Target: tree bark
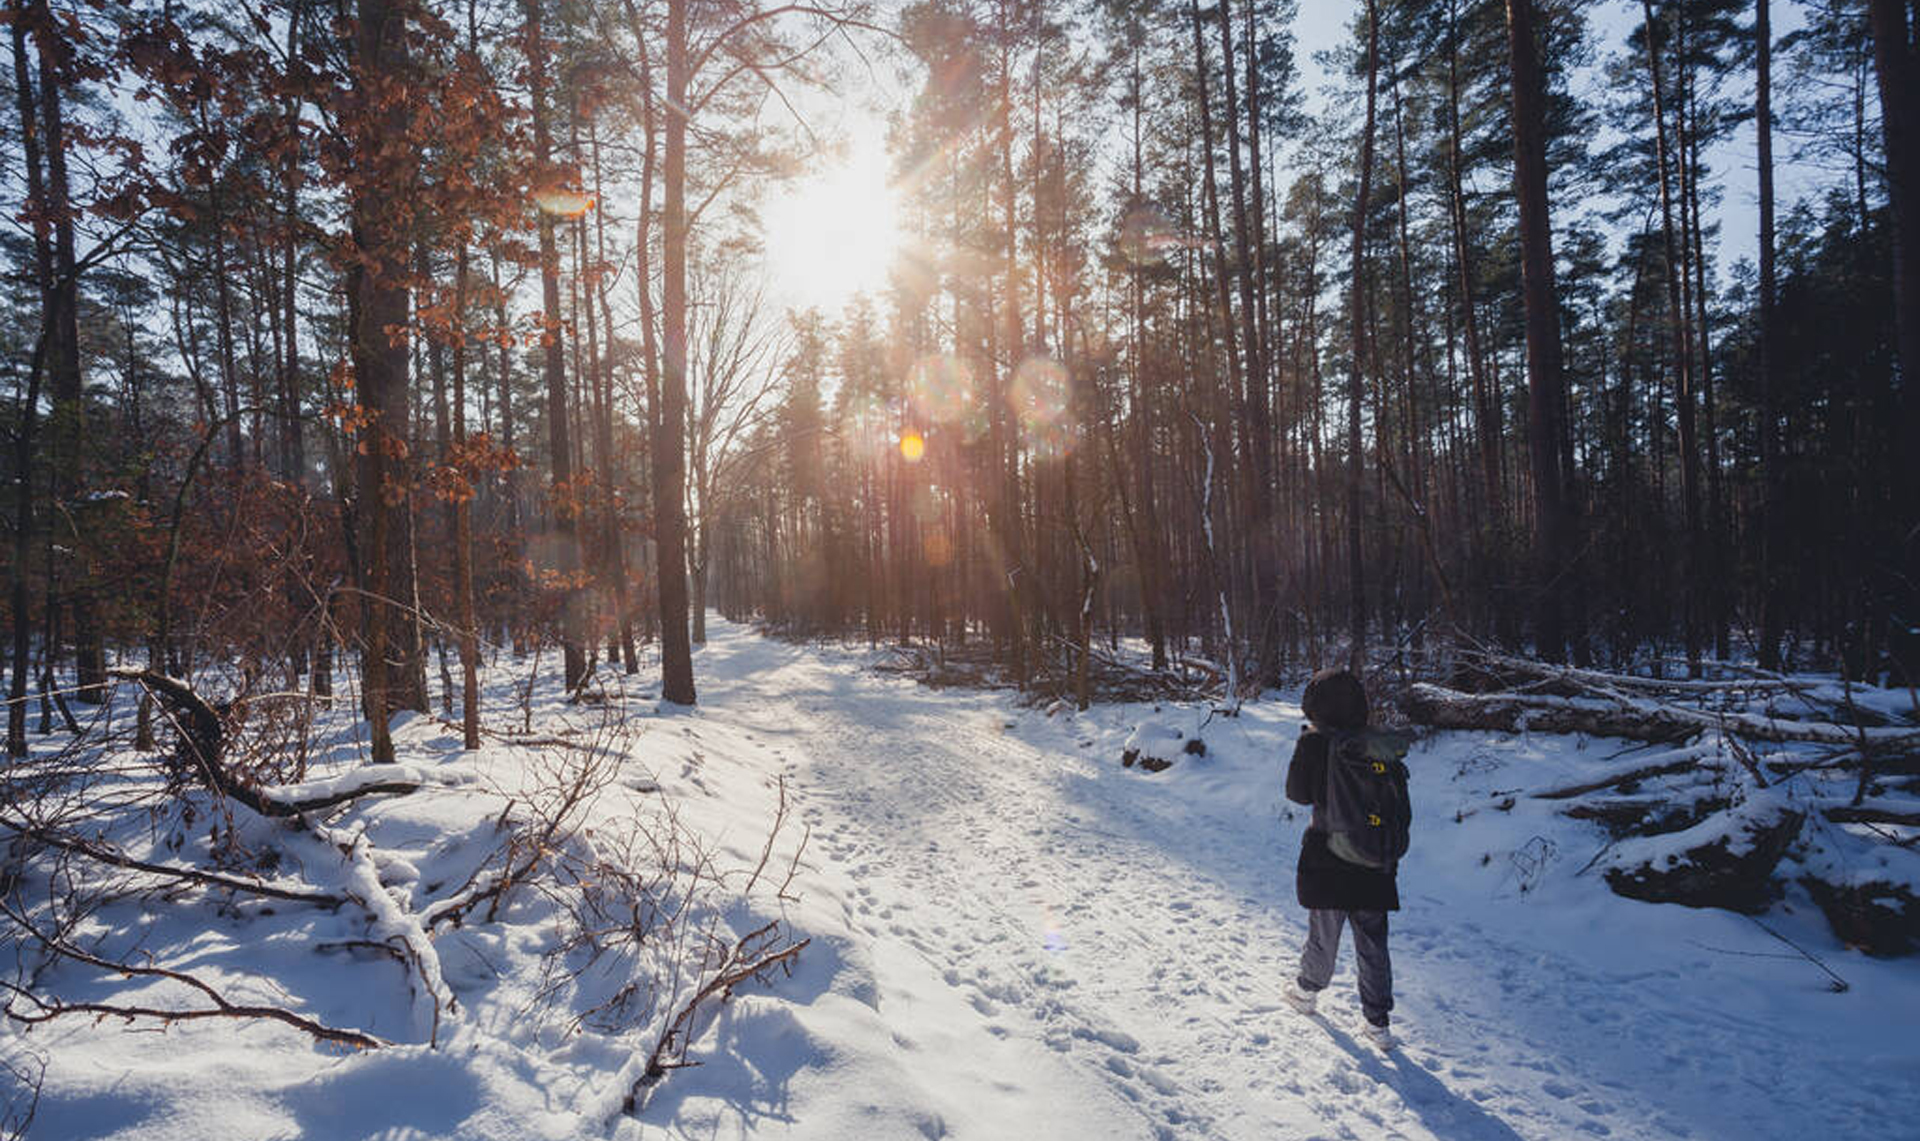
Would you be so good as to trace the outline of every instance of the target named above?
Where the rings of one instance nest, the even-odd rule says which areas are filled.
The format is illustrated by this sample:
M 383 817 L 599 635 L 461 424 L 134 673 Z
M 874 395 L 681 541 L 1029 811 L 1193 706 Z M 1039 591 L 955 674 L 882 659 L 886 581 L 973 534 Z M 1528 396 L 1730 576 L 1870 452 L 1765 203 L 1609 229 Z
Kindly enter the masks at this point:
M 1779 562 L 1783 549 L 1780 526 L 1777 396 L 1776 294 L 1774 174 L 1772 148 L 1770 0 L 1755 0 L 1756 93 L 1755 100 L 1757 146 L 1759 231 L 1758 248 L 1759 295 L 1758 371 L 1760 375 L 1759 428 L 1762 474 L 1759 577 L 1761 616 L 1758 657 L 1760 668 L 1776 672 L 1780 667 L 1780 647 L 1783 636 Z
M 1546 95 L 1533 0 L 1508 0 L 1508 17 L 1515 159 L 1515 189 L 1519 207 L 1528 376 L 1529 454 L 1535 494 L 1535 641 L 1537 652 L 1551 660 L 1564 660 L 1567 639 L 1565 595 L 1572 587 L 1566 564 L 1567 509 L 1562 460 L 1565 390 L 1548 206 L 1544 103 Z
M 559 288 L 559 262 L 552 214 L 542 209 L 537 227 L 542 280 L 544 369 L 552 487 L 550 510 L 556 541 L 556 570 L 561 579 L 563 666 L 564 685 L 570 694 L 586 681 L 583 603 L 578 578 L 581 566 L 578 532 L 579 491 L 574 485 L 568 396 Z M 542 34 L 543 0 L 526 0 L 529 80 L 537 180 L 543 185 L 554 178 L 547 104 L 546 47 Z
M 1245 508 L 1246 537 L 1251 548 L 1255 615 L 1249 635 L 1256 656 L 1257 684 L 1263 688 L 1279 685 L 1279 618 L 1278 571 L 1273 528 L 1273 454 L 1266 368 L 1257 327 L 1255 255 L 1261 236 L 1253 231 L 1241 158 L 1241 138 L 1229 0 L 1217 0 L 1216 13 L 1223 58 L 1231 193 L 1233 201 L 1236 266 L 1239 288 L 1241 341 L 1245 356 L 1246 436 L 1251 454 L 1250 491 Z M 1250 58 L 1255 48 L 1250 41 L 1246 46 Z
M 471 506 L 473 490 L 466 482 L 467 473 L 462 473 L 454 504 L 454 575 L 459 627 L 459 645 L 462 670 L 462 722 L 464 747 L 471 750 L 480 748 L 478 665 L 479 650 L 473 592 Z M 453 390 L 452 434 L 458 458 L 464 462 L 466 441 L 466 362 L 465 319 L 468 294 L 469 266 L 467 243 L 462 239 L 456 249 L 451 370 Z
M 1364 460 L 1361 427 L 1361 417 L 1365 388 L 1364 365 L 1367 360 L 1364 260 L 1367 216 L 1371 191 L 1379 59 L 1378 13 L 1374 0 L 1367 0 L 1367 93 L 1358 182 L 1353 218 L 1350 317 L 1351 332 L 1347 438 L 1348 462 L 1346 527 L 1350 600 L 1350 666 L 1357 669 L 1364 665 L 1368 619 L 1361 535 Z
M 395 512 L 407 510 L 406 488 L 391 477 L 391 460 L 404 452 L 408 357 L 404 334 L 410 307 L 405 275 L 410 248 L 390 205 L 407 183 L 406 159 L 394 153 L 391 140 L 405 137 L 404 110 L 390 96 L 390 86 L 401 81 L 408 66 L 404 17 L 389 0 L 359 0 L 355 39 L 356 113 L 352 143 L 357 163 L 352 190 L 352 230 L 359 257 L 348 277 L 354 297 L 351 348 L 360 403 L 364 416 L 354 495 L 366 524 L 368 561 L 360 600 L 367 631 L 363 687 L 373 763 L 391 763 L 395 755 L 387 721 L 394 709 L 390 649 L 395 625 L 406 618 L 390 602 L 394 576 L 390 551 Z
M 653 425 L 653 460 L 658 592 L 662 643 L 663 699 L 682 705 L 694 705 L 696 698 L 688 625 L 685 492 L 685 428 L 687 396 L 687 317 L 686 272 L 688 225 L 685 200 L 688 67 L 687 0 L 667 0 L 667 87 L 663 181 L 663 280 L 662 287 L 663 363 L 660 399 Z
M 1898 415 L 1903 424 L 1891 457 L 1900 484 L 1894 500 L 1904 506 L 1895 524 L 1902 548 L 1899 554 L 1910 607 L 1914 583 L 1920 580 L 1920 527 L 1915 526 L 1920 504 L 1920 467 L 1904 449 L 1920 438 L 1920 56 L 1908 0 L 1869 0 L 1868 6 L 1880 100 L 1893 233 L 1894 320 L 1902 405 Z M 1910 686 L 1920 674 L 1920 638 L 1910 633 L 1898 640 L 1901 672 Z M 1910 628 L 1916 620 L 1910 611 L 1902 615 Z
M 1660 191 L 1675 384 L 1685 532 L 1681 576 L 1686 653 L 1691 673 L 1698 674 L 1701 646 L 1701 609 L 1699 579 L 1701 574 L 1699 464 L 1688 310 L 1682 298 L 1684 276 L 1681 247 L 1675 236 L 1672 197 L 1668 171 L 1673 156 L 1667 134 L 1664 87 L 1659 57 L 1658 27 L 1650 0 L 1642 0 L 1645 36 L 1651 77 L 1656 131 L 1656 153 Z

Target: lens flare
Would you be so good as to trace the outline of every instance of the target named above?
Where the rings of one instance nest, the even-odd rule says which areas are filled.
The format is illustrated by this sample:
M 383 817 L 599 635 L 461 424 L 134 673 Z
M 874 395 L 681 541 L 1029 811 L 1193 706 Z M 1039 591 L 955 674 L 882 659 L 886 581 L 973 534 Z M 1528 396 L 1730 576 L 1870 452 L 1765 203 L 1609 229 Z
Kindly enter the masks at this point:
M 1069 419 L 1054 422 L 1021 425 L 1021 437 L 1029 453 L 1037 459 L 1062 459 L 1074 452 L 1080 442 L 1079 427 Z
M 1078 440 L 1077 426 L 1072 422 L 1070 381 L 1065 367 L 1050 358 L 1035 356 L 1027 359 L 1017 369 L 1007 395 L 1008 403 L 1017 420 L 1022 440 L 1031 451 L 1042 457 L 1057 458 L 1072 451 Z
M 965 363 L 950 355 L 930 354 L 917 361 L 908 374 L 907 394 L 914 409 L 933 423 L 951 423 L 965 415 L 973 402 L 974 390 L 972 373 Z
M 917 463 L 923 458 L 925 451 L 925 440 L 918 432 L 909 430 L 900 437 L 898 445 L 903 459 L 910 463 Z
M 534 203 L 544 213 L 570 219 L 579 218 L 594 208 L 596 201 L 594 197 L 575 190 L 557 187 L 536 190 L 533 194 Z
M 1172 250 L 1202 244 L 1180 235 L 1171 222 L 1159 208 L 1150 204 L 1141 204 L 1130 209 L 1122 220 L 1117 244 L 1121 255 L 1136 265 L 1149 265 L 1162 262 Z
M 1065 952 L 1068 946 L 1065 937 L 1049 906 L 1043 909 L 1043 932 L 1042 945 L 1050 953 L 1057 955 Z
M 1068 410 L 1070 393 L 1066 370 L 1060 363 L 1049 358 L 1034 356 L 1023 361 L 1017 369 L 1008 396 L 1011 408 L 1024 424 L 1055 423 L 1064 418 Z

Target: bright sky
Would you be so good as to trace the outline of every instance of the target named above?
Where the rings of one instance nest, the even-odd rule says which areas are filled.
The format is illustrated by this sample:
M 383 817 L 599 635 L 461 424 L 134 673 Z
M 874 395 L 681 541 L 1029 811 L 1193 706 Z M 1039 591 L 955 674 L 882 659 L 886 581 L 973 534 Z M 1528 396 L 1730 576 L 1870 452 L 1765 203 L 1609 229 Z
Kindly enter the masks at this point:
M 836 314 L 860 291 L 875 297 L 884 287 L 898 240 L 896 200 L 888 178 L 888 161 L 879 130 L 870 130 L 854 135 L 845 154 L 824 160 L 817 168 L 772 195 L 762 211 L 770 294 L 780 303 L 798 307 L 817 306 L 827 314 Z
M 843 151 L 820 160 L 816 168 L 770 195 L 762 210 L 770 297 L 778 306 L 814 307 L 835 315 L 860 291 L 877 297 L 885 288 L 898 237 L 899 211 L 889 183 L 884 141 L 884 110 L 909 100 L 916 78 L 894 74 L 886 65 L 851 62 L 838 87 L 846 94 L 817 94 L 799 104 L 812 127 L 824 137 L 846 140 Z M 1722 226 L 1718 260 L 1722 273 L 1741 257 L 1752 259 L 1758 241 L 1753 126 L 1748 122 L 1708 154 L 1708 160 L 1724 194 L 1716 214 Z M 1306 1 L 1295 22 L 1296 54 L 1309 112 L 1324 107 L 1335 85 L 1313 56 L 1347 42 L 1359 4 Z M 1587 13 L 1599 60 L 1618 53 L 1639 16 L 1634 0 L 1602 0 Z M 1778 192 L 1783 205 L 1809 192 L 1832 177 L 1822 171 L 1789 163 L 1789 140 L 1776 139 Z M 1609 97 L 1597 66 L 1574 78 L 1578 96 L 1597 103 Z M 1801 22 L 1793 5 L 1776 4 L 1775 36 L 1785 35 Z M 1736 80 L 1741 98 L 1751 91 L 1745 76 Z

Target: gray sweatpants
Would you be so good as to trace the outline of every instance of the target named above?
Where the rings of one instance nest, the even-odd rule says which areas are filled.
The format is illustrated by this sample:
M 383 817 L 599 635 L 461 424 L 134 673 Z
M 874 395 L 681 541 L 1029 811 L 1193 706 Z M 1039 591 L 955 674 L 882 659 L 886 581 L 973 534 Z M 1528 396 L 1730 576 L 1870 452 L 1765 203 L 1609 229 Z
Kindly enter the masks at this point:
M 1351 911 L 1314 909 L 1309 911 L 1309 936 L 1302 952 L 1298 981 L 1300 988 L 1310 993 L 1325 989 L 1333 974 L 1343 925 L 1351 922 L 1357 967 L 1358 987 L 1363 1013 L 1371 1024 L 1386 1025 L 1393 1007 L 1391 966 L 1387 943 L 1388 931 L 1387 913 L 1383 911 Z

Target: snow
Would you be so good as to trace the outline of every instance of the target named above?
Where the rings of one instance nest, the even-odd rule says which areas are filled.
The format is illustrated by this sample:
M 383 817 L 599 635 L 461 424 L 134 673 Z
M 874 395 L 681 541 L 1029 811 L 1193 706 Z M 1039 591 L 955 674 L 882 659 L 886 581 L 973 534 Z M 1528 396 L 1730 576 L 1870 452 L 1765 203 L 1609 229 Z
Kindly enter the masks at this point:
M 348 794 L 380 784 L 423 783 L 429 779 L 426 771 L 417 766 L 401 764 L 363 765 L 335 776 L 259 790 L 266 799 L 285 803 L 296 803 Z
M 1793 803 L 1776 789 L 1759 790 L 1748 787 L 1741 790 L 1741 799 L 1726 812 L 1712 814 L 1693 826 L 1673 832 L 1624 839 L 1609 848 L 1596 867 L 1627 869 L 1642 867 L 1665 868 L 1673 866 L 1686 853 L 1718 844 L 1727 856 L 1737 858 L 1753 852 L 1755 832 L 1777 823 L 1784 814 L 1795 809 Z
M 180 1141 L 219 1137 L 554 1138 L 1441 1138 L 1457 1141 L 1598 1137 L 1714 1139 L 1867 1136 L 1920 1115 L 1920 960 L 1873 960 L 1841 947 L 1798 887 L 1764 921 L 1846 977 L 1847 994 L 1742 916 L 1615 898 L 1591 863 L 1607 835 L 1513 790 L 1577 782 L 1620 767 L 1618 743 L 1534 734 L 1438 733 L 1409 753 L 1415 827 L 1393 924 L 1399 1051 L 1384 1056 L 1362 1042 L 1349 950 L 1312 1020 L 1281 1005 L 1306 929 L 1291 883 L 1305 812 L 1282 798 L 1284 767 L 1302 723 L 1296 697 L 1271 694 L 1229 718 L 1170 704 L 1029 711 L 1003 692 L 930 689 L 870 670 L 876 654 L 771 641 L 710 615 L 696 709 L 665 707 L 606 672 L 607 708 L 569 707 L 545 678 L 532 689 L 533 738 L 581 742 L 573 748 L 495 740 L 469 753 L 446 727 L 415 717 L 395 739 L 420 792 L 357 802 L 302 838 L 281 822 L 243 821 L 242 832 L 288 854 L 274 876 L 361 900 L 335 911 L 213 894 L 116 902 L 87 920 L 87 935 L 201 975 L 237 999 L 275 1003 L 397 1044 L 348 1054 L 275 1024 L 214 1019 L 145 1034 L 79 1017 L 0 1035 L 0 1045 L 45 1056 L 49 1067 L 32 1137 Z M 580 1024 L 580 1014 L 670 959 L 671 946 L 605 955 L 560 987 L 548 967 L 567 963 L 565 893 L 520 889 L 491 920 L 482 906 L 458 926 L 427 922 L 460 885 L 492 883 L 489 856 L 592 748 L 620 759 L 568 844 L 580 868 L 680 826 L 728 888 L 687 905 L 728 942 L 776 918 L 805 946 L 790 977 L 745 986 L 697 1026 L 689 1061 L 651 1088 L 637 1117 L 619 1111 L 667 1006 L 613 1033 Z M 177 986 L 60 966 L 50 976 L 72 1000 L 184 1002 Z M 1119 766 L 1124 747 L 1205 726 L 1207 758 L 1142 781 Z M 487 724 L 519 729 L 525 665 L 501 660 L 487 683 Z M 315 752 L 344 758 L 318 782 L 363 778 L 351 762 L 366 727 L 340 724 Z M 784 785 L 790 815 L 750 891 Z M 389 934 L 417 954 L 417 968 L 364 945 Z M 429 1048 L 433 996 L 443 989 L 455 1004 Z M 784 900 L 776 891 L 796 850 L 801 864 Z M 659 975 L 681 997 L 692 980 Z M 189 833 L 183 863 L 206 843 Z
M 1135 759 L 1156 761 L 1169 765 L 1186 757 L 1190 741 L 1198 743 L 1194 747 L 1204 755 L 1204 741 L 1195 725 L 1195 718 L 1184 711 L 1180 715 L 1172 716 L 1157 713 L 1140 721 L 1124 742 L 1121 755 L 1129 764 Z

